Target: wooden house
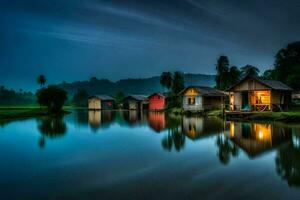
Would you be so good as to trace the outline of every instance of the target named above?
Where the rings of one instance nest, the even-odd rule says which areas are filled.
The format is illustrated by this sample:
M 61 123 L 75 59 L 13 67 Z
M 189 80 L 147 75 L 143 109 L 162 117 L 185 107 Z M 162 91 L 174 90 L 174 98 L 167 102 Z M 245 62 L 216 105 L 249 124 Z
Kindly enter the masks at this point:
M 113 109 L 114 105 L 114 98 L 110 97 L 112 96 L 104 95 L 92 95 L 94 96 L 90 96 L 88 100 L 88 108 L 92 110 L 108 110 Z
M 218 90 L 214 88 L 203 86 L 189 86 L 180 92 L 179 95 L 181 95 L 183 99 L 182 104 L 183 109 L 185 110 L 194 111 L 198 111 L 214 109 L 221 109 L 223 105 L 224 97 L 225 99 L 226 95 L 223 91 Z
M 236 84 L 231 87 L 227 90 L 229 93 L 230 111 L 273 111 L 273 109 L 279 109 L 277 110 L 287 109 L 291 101 L 291 97 L 292 89 L 286 85 L 279 81 L 272 80 L 268 80 L 261 78 L 251 76 L 247 76 Z
M 144 95 L 130 95 L 126 97 L 125 97 L 123 101 L 123 108 L 129 110 L 141 110 L 148 109 L 148 103 L 149 105 L 148 98 L 148 97 Z
M 164 95 L 160 93 L 154 93 L 148 97 L 149 101 L 149 110 L 163 110 L 165 107 L 166 103 L 166 99 Z

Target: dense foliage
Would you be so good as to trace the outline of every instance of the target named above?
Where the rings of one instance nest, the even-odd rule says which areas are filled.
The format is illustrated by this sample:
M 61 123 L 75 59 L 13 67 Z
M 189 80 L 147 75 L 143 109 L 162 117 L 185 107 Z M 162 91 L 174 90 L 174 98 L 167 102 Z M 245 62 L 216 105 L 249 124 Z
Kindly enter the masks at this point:
M 83 107 L 87 106 L 88 99 L 89 95 L 86 90 L 80 89 L 82 90 L 78 90 L 77 92 L 73 97 L 72 103 L 76 105 L 77 106 L 83 106 Z
M 38 102 L 40 105 L 47 106 L 49 114 L 50 113 L 60 113 L 64 104 L 67 99 L 67 93 L 66 91 L 55 86 L 48 86 L 47 88 L 43 88 L 37 91 L 36 96 L 37 96 Z
M 14 105 L 27 104 L 31 104 L 35 103 L 36 99 L 35 95 L 31 92 L 25 92 L 21 89 L 18 91 L 13 90 L 5 88 L 4 86 L 0 86 L 0 104 L 3 105 Z
M 160 82 L 162 86 L 168 89 L 167 102 L 167 107 L 171 108 L 172 107 L 180 107 L 181 103 L 181 98 L 178 98 L 178 93 L 184 89 L 185 87 L 184 74 L 178 71 L 177 71 L 173 74 L 170 72 L 163 72 L 161 75 Z
M 274 79 L 279 80 L 287 84 L 291 87 L 295 89 L 300 89 L 300 41 L 288 44 L 285 48 L 279 50 L 276 55 L 275 58 L 274 68 L 271 72 L 272 75 Z
M 115 102 L 117 107 L 120 108 L 123 102 L 124 97 L 125 99 L 125 94 L 122 92 L 118 92 L 115 97 Z

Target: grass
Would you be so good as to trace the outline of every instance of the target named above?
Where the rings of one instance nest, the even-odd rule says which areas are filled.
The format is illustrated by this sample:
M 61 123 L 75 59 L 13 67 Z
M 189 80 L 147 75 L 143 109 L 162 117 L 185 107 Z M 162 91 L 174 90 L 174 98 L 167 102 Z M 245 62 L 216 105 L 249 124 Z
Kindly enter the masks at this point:
M 19 120 L 29 118 L 44 116 L 48 115 L 46 107 L 41 107 L 37 105 L 12 105 L 6 106 L 0 106 L 0 124 L 2 124 L 15 120 Z M 64 107 L 64 114 L 71 113 L 67 110 L 69 110 L 73 107 L 71 106 L 68 106 Z
M 290 111 L 278 112 L 256 112 L 238 115 L 237 116 L 233 116 L 227 115 L 227 118 L 230 119 L 238 120 L 255 121 L 275 121 L 282 122 L 295 123 L 300 122 L 300 106 L 295 106 L 291 108 Z

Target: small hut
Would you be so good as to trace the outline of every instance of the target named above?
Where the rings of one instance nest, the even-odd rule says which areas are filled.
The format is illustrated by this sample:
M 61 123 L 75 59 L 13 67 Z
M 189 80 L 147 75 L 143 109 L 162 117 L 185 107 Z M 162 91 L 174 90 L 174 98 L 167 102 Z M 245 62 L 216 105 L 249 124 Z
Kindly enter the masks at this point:
M 108 110 L 113 109 L 114 105 L 114 98 L 110 96 L 106 95 L 92 95 L 94 96 L 90 96 L 88 100 L 88 108 L 92 110 Z
M 223 105 L 223 101 L 226 96 L 226 95 L 223 91 L 217 90 L 217 89 L 205 86 L 189 86 L 180 92 L 179 95 L 181 95 L 183 99 L 182 104 L 184 110 L 194 111 L 198 111 L 214 109 L 221 109 Z
M 129 110 L 141 110 L 148 109 L 148 103 L 149 105 L 148 98 L 148 97 L 144 95 L 130 95 L 126 97 L 125 97 L 123 101 L 123 108 Z
M 160 93 L 154 93 L 148 97 L 149 101 L 149 110 L 163 110 L 165 107 L 166 102 L 165 98 L 166 99 L 164 95 Z
M 286 85 L 279 81 L 272 80 L 268 80 L 261 78 L 251 76 L 247 76 L 236 84 L 231 87 L 227 90 L 229 93 L 230 111 L 273 111 L 274 108 L 279 109 L 277 110 L 287 109 L 289 104 L 290 104 L 291 100 L 292 89 Z

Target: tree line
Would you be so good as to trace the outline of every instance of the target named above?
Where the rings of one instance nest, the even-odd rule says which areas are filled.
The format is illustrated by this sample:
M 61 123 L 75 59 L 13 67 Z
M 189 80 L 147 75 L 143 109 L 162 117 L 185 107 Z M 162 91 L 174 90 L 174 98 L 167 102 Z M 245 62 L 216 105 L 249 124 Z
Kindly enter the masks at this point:
M 216 84 L 216 88 L 222 90 L 226 90 L 231 86 L 237 83 L 239 80 L 247 75 L 255 76 L 273 80 L 278 80 L 286 84 L 292 88 L 298 90 L 300 89 L 300 42 L 294 42 L 289 44 L 284 48 L 280 49 L 275 56 L 274 66 L 270 69 L 266 70 L 261 76 L 260 71 L 256 66 L 251 65 L 247 65 L 243 67 L 239 68 L 235 66 L 230 66 L 230 63 L 228 57 L 224 55 L 220 56 L 217 60 L 216 67 L 216 79 L 215 77 Z

